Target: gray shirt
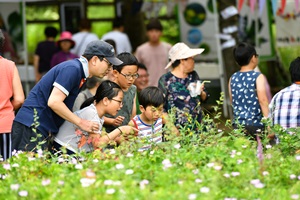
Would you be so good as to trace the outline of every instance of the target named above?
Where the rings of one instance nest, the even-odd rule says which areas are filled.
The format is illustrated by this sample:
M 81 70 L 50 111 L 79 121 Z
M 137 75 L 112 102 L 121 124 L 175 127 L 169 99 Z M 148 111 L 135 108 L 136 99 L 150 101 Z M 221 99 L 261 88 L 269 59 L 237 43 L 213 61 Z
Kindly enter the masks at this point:
M 78 111 L 83 103 L 83 102 L 89 98 L 93 97 L 93 93 L 92 95 L 90 91 L 89 90 L 89 89 L 84 89 L 86 90 L 81 91 L 78 95 L 74 103 L 73 108 L 73 112 Z
M 76 131 L 79 127 L 67 121 L 65 121 L 60 128 L 58 133 L 53 140 L 62 146 L 64 146 L 69 150 L 75 153 L 81 151 L 90 152 L 94 150 L 93 146 L 87 142 L 80 148 L 78 147 L 81 139 L 82 137 L 86 137 L 86 142 L 88 139 L 88 133 L 84 131 L 81 131 L 82 134 L 77 134 Z M 81 118 L 87 120 L 93 121 L 99 123 L 99 132 L 98 132 L 101 136 L 101 131 L 104 121 L 103 117 L 99 118 L 97 111 L 97 110 L 94 104 L 91 104 L 91 105 L 75 112 L 73 113 L 75 114 Z

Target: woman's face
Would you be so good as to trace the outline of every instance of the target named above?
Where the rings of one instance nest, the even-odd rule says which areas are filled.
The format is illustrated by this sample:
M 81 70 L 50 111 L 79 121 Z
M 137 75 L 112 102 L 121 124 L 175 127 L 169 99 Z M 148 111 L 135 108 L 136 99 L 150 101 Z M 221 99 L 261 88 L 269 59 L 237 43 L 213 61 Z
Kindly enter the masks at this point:
M 194 57 L 190 57 L 186 59 L 183 59 L 182 62 L 183 66 L 184 64 L 184 69 L 186 73 L 189 73 L 193 71 L 194 69 L 194 63 L 195 65 Z
M 117 96 L 116 96 L 109 100 L 110 102 L 109 101 L 109 106 L 107 107 L 107 111 L 106 113 L 111 115 L 114 116 L 115 116 L 122 107 L 123 105 L 123 91 L 119 91 Z

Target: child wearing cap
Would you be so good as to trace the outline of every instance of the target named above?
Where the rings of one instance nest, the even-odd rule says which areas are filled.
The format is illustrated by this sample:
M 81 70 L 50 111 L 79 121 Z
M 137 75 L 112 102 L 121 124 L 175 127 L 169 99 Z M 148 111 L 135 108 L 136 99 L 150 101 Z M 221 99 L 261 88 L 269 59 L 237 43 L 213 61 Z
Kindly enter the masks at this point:
M 197 88 L 195 88 L 198 81 L 200 83 L 200 79 L 196 71 L 194 71 L 194 56 L 202 53 L 205 49 L 193 49 L 189 48 L 186 44 L 182 43 L 177 43 L 171 48 L 169 52 L 169 56 L 170 62 L 167 64 L 166 69 L 172 67 L 171 71 L 167 72 L 167 73 L 160 77 L 158 87 L 162 90 L 166 97 L 164 104 L 164 111 L 168 112 L 172 108 L 176 108 L 176 115 L 175 124 L 177 128 L 190 124 L 187 116 L 190 115 L 192 119 L 197 120 L 200 124 L 202 117 L 202 110 L 200 104 L 201 102 L 206 100 L 208 96 L 203 84 L 199 84 Z
M 95 40 L 88 44 L 83 55 L 79 58 L 63 62 L 57 65 L 44 75 L 29 93 L 24 103 L 17 113 L 12 126 L 12 149 L 27 151 L 31 151 L 39 149 L 46 150 L 49 146 L 50 138 L 58 133 L 59 128 L 66 119 L 79 129 L 83 131 L 90 132 L 99 130 L 99 124 L 79 117 L 71 111 L 75 100 L 85 79 L 94 76 L 99 78 L 103 78 L 111 68 L 112 65 L 119 65 L 123 63 L 115 56 L 114 50 L 111 45 L 103 41 Z M 37 138 L 34 141 L 30 138 Z
M 60 51 L 54 54 L 51 60 L 51 67 L 53 67 L 58 64 L 62 62 L 76 58 L 78 58 L 78 56 L 77 55 L 70 52 L 70 48 L 71 49 L 75 46 L 75 42 L 72 39 L 72 35 L 70 32 L 66 31 L 65 31 L 61 33 L 60 38 L 57 42 L 57 45 L 60 50 Z

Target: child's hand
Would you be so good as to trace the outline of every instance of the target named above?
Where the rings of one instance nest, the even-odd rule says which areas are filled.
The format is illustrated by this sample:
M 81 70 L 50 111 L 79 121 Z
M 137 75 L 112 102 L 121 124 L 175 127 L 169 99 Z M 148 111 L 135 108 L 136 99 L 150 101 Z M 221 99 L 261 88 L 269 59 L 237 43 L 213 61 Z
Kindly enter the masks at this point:
M 138 132 L 139 130 L 131 126 L 127 125 L 125 126 L 118 127 L 122 130 L 121 136 L 122 135 L 126 140 L 132 138 L 132 136 L 137 136 L 138 134 Z
M 122 124 L 125 117 L 121 116 L 119 116 L 115 118 L 113 122 L 113 125 L 116 126 L 120 126 Z

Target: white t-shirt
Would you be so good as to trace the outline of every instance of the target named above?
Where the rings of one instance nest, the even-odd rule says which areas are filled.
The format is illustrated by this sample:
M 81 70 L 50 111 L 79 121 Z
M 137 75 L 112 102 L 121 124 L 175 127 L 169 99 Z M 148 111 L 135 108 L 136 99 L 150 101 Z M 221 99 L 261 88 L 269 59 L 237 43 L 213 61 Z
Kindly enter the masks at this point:
M 102 36 L 102 40 L 105 40 L 110 39 L 115 41 L 116 47 L 116 53 L 119 54 L 123 52 L 127 52 L 131 53 L 132 49 L 131 44 L 127 35 L 127 34 L 124 33 L 119 31 L 112 31 L 107 33 Z
M 80 129 L 77 126 L 68 121 L 65 121 L 60 128 L 58 133 L 53 140 L 62 146 L 64 146 L 69 150 L 75 153 L 81 151 L 90 152 L 94 150 L 93 145 L 86 142 L 80 149 L 78 146 L 79 142 L 81 139 L 81 137 L 86 137 L 86 140 L 88 140 L 88 133 L 84 131 L 80 131 L 84 134 L 82 135 L 77 135 L 76 133 L 76 129 Z M 98 132 L 101 136 L 101 130 L 104 122 L 104 118 L 99 118 L 97 111 L 97 110 L 94 104 L 91 104 L 91 105 L 75 112 L 73 113 L 75 114 L 81 118 L 87 120 L 97 122 L 99 125 L 99 132 Z
M 83 55 L 84 52 L 87 45 L 88 44 L 91 42 L 99 39 L 97 35 L 93 33 L 87 32 L 78 32 L 72 36 L 72 38 L 75 42 L 75 44 L 74 48 L 71 49 L 71 53 L 73 53 L 79 56 Z

